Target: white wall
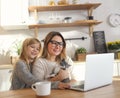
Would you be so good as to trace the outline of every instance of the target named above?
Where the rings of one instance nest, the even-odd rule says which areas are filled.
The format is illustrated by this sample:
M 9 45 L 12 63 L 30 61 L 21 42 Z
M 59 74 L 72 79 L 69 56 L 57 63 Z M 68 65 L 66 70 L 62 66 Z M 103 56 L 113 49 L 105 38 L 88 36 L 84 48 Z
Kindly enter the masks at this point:
M 111 27 L 108 22 L 108 16 L 112 13 L 120 9 L 119 3 L 120 5 L 120 0 L 80 0 L 81 3 L 90 2 L 99 2 L 103 4 L 101 5 L 93 11 L 94 19 L 96 19 L 104 22 L 94 27 L 94 31 L 105 31 L 105 34 L 106 42 L 115 40 L 119 40 L 120 38 L 120 26 L 118 27 Z M 83 46 L 87 48 L 88 52 L 92 52 L 94 51 L 93 38 L 88 36 L 88 28 L 86 27 L 70 27 L 66 28 L 50 28 L 40 29 L 39 32 L 39 39 L 41 40 L 45 37 L 47 33 L 54 30 L 57 31 L 64 32 L 62 33 L 65 38 L 70 38 L 74 36 L 75 37 L 80 37 L 84 36 L 88 38 L 87 39 L 83 41 L 82 40 L 70 41 L 79 46 Z M 4 47 L 2 46 L 0 46 L 0 50 L 1 52 L 4 48 L 8 48 L 4 50 L 7 50 L 14 40 L 15 41 L 17 39 L 22 39 L 22 40 L 28 37 L 34 36 L 34 30 L 21 30 L 7 31 L 0 28 L 0 44 L 4 45 Z M 66 17 L 68 15 L 72 15 L 76 17 L 75 15 L 78 15 L 77 19 L 78 17 L 79 19 L 79 15 L 82 13 L 83 16 L 87 14 L 84 13 L 84 11 L 75 11 L 71 14 L 71 12 L 67 12 L 67 14 L 63 12 L 63 13 Z M 7 63 L 9 63 L 9 59 L 3 59 L 5 60 L 0 60 L 0 64 Z M 72 31 L 74 33 L 72 33 L 68 31 Z M 9 45 L 7 45 L 8 43 L 9 41 Z M 81 15 L 80 17 L 82 17 Z M 2 59 L 1 57 L 0 59 Z M 31 2 L 30 3 L 31 5 Z

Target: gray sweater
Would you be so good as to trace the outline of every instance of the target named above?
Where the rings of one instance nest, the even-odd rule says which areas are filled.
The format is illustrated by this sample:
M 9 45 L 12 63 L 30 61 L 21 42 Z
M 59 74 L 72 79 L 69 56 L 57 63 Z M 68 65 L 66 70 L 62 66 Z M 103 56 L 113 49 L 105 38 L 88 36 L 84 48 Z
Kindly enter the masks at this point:
M 21 60 L 19 60 L 16 64 L 15 69 L 14 67 L 13 74 L 11 84 L 11 88 L 9 89 L 13 90 L 26 88 L 30 88 L 33 83 L 40 81 L 40 80 L 34 77 L 31 72 L 32 68 L 31 70 L 32 66 L 30 64 L 30 71 L 28 68 L 26 64 L 26 63 Z
M 34 82 L 38 82 L 41 80 L 39 79 L 38 79 L 33 75 L 31 71 L 32 71 L 32 65 L 30 65 L 30 70 L 28 70 L 26 63 L 21 60 L 19 60 L 16 64 L 15 68 L 14 68 L 12 77 L 10 90 L 14 90 L 26 88 L 30 88 L 32 84 L 36 83 Z M 59 82 L 52 82 L 51 84 L 51 88 L 57 88 Z

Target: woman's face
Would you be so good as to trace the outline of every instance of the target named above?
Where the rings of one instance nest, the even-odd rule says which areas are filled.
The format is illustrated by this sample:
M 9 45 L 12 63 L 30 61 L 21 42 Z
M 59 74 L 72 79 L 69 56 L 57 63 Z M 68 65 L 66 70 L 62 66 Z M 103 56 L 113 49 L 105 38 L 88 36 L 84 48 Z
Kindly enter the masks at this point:
M 34 44 L 28 45 L 27 50 L 27 54 L 29 59 L 33 59 L 38 56 L 40 48 L 39 44 L 35 43 L 37 44 Z
M 57 36 L 54 36 L 48 44 L 48 51 L 51 57 L 52 56 L 58 56 L 61 52 L 63 49 L 63 45 L 64 45 L 61 37 L 56 35 Z

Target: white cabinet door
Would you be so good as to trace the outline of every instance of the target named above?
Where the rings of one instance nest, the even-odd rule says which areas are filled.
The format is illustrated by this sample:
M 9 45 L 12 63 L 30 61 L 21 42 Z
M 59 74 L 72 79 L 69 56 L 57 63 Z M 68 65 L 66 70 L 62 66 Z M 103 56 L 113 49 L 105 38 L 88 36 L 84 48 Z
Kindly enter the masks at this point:
M 10 78 L 12 74 L 12 69 L 0 69 L 0 91 L 4 91 L 9 90 L 11 84 L 10 79 Z
M 22 29 L 20 26 L 23 26 L 23 28 L 24 30 L 24 25 L 25 26 L 29 15 L 28 10 L 28 0 L 1 0 L 1 10 L 0 8 L 1 12 L 1 26 L 6 29 Z

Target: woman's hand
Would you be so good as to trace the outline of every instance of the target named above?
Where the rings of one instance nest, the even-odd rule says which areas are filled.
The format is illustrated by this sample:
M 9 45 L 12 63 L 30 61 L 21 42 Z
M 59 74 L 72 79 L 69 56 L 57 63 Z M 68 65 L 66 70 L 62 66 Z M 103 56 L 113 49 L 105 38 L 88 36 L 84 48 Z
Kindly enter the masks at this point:
M 67 78 L 69 78 L 69 74 L 67 70 L 60 69 L 59 73 L 54 77 L 49 79 L 51 81 L 61 81 Z
M 70 84 L 68 83 L 64 83 L 60 82 L 58 85 L 58 89 L 69 89 L 70 88 Z
M 69 74 L 67 70 L 65 70 L 61 69 L 58 74 L 59 75 L 54 76 L 57 77 L 57 81 L 61 81 L 67 78 L 69 78 Z

